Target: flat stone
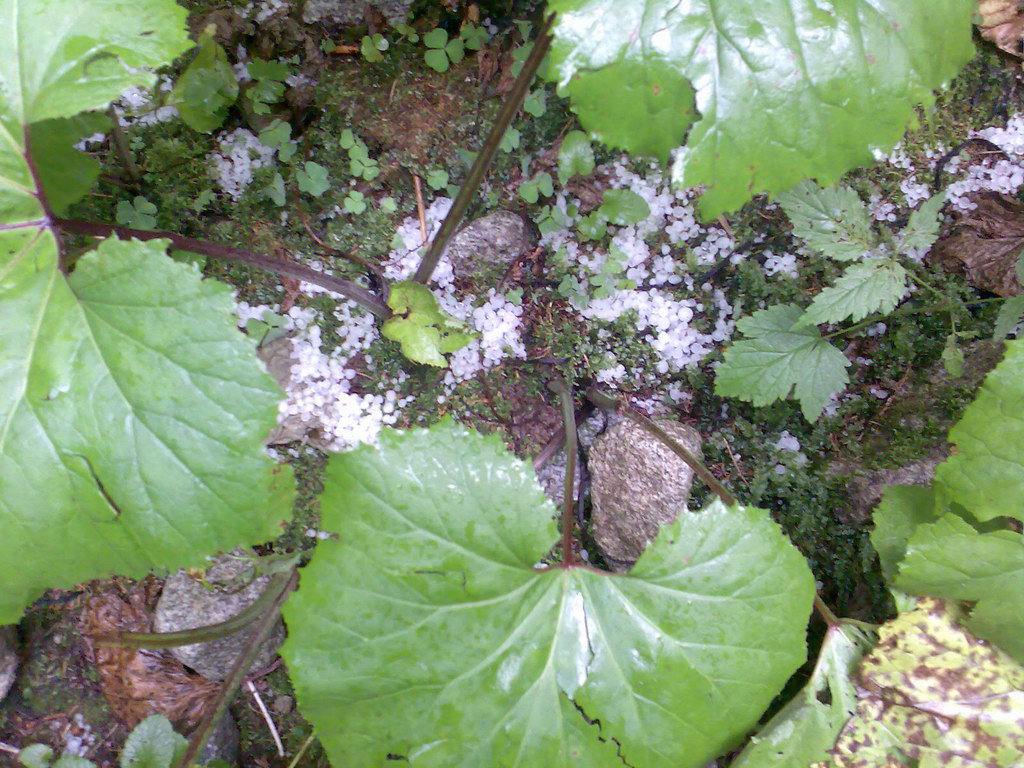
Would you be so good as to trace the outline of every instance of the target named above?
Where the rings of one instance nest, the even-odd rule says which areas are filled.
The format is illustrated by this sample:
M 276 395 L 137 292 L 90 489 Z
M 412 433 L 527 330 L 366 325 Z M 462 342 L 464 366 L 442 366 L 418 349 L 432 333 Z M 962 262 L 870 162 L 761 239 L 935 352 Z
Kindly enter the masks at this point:
M 622 419 L 597 437 L 590 452 L 589 462 L 592 500 L 591 533 L 609 566 L 615 571 L 625 571 L 635 563 L 649 542 L 655 538 L 661 526 L 674 521 L 686 507 L 693 478 L 693 470 L 663 443 L 631 419 Z M 701 437 L 694 429 L 671 419 L 655 419 L 656 423 L 698 459 L 701 455 Z
M 231 618 L 253 603 L 262 593 L 271 579 L 266 574 L 250 581 L 247 577 L 253 564 L 239 558 L 222 556 L 206 570 L 205 579 L 211 590 L 198 579 L 183 569 L 168 577 L 155 611 L 153 624 L 155 632 L 175 632 L 215 624 Z M 230 636 L 213 641 L 171 648 L 170 652 L 183 664 L 209 680 L 223 680 L 240 654 L 251 639 L 256 628 L 251 625 Z M 279 617 L 249 671 L 254 671 L 271 664 L 285 636 L 283 623 Z
M 14 625 L 0 626 L 0 701 L 6 696 L 15 681 L 19 662 L 17 638 Z
M 306 23 L 331 22 L 346 25 L 362 24 L 364 20 L 366 8 L 375 10 L 385 17 L 392 26 L 405 22 L 413 0 L 307 0 L 303 9 L 303 19 Z
M 532 247 L 535 241 L 531 229 L 520 214 L 509 211 L 499 210 L 478 218 L 459 231 L 451 240 L 445 252 L 452 265 L 456 277 L 468 277 L 487 267 L 503 272 L 521 254 Z
M 198 765 L 206 765 L 215 760 L 219 760 L 232 766 L 237 765 L 240 752 L 240 730 L 229 712 L 225 711 L 210 735 L 199 756 Z

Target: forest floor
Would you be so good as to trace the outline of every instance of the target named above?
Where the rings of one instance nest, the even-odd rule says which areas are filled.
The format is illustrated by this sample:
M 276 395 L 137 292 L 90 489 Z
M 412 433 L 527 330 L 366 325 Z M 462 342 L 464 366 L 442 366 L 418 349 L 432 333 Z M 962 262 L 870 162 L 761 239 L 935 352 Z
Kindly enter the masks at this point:
M 204 273 L 236 287 L 241 325 L 269 343 L 279 328 L 303 348 L 304 373 L 290 381 L 288 414 L 303 419 L 301 439 L 271 447 L 275 456 L 294 465 L 300 486 L 293 524 L 266 552 L 312 549 L 318 528 L 316 500 L 328 454 L 370 440 L 383 425 L 424 426 L 448 415 L 483 432 L 499 432 L 510 449 L 529 460 L 543 450 L 560 425 L 556 398 L 545 388 L 552 375 L 565 376 L 579 396 L 591 383 L 614 389 L 650 413 L 672 416 L 701 432 L 706 465 L 746 503 L 767 508 L 810 562 L 824 600 L 840 615 L 878 622 L 892 611 L 870 542 L 870 509 L 879 488 L 910 464 L 904 483 L 946 449 L 945 436 L 999 354 L 989 341 L 996 315 L 990 286 L 976 285 L 934 263 L 934 284 L 942 294 L 969 304 L 955 319 L 967 360 L 963 376 L 949 376 L 942 363 L 951 324 L 946 309 L 891 315 L 844 339 L 852 382 L 816 423 L 807 422 L 794 401 L 758 408 L 714 394 L 712 372 L 737 318 L 767 304 L 803 299 L 835 275 L 835 266 L 800 247 L 779 208 L 764 198 L 716 221 L 700 222 L 693 193 L 675 194 L 661 169 L 597 147 L 594 172 L 559 183 L 556 149 L 578 123 L 551 86 L 536 86 L 467 220 L 498 210 L 514 211 L 533 221 L 535 242 L 509 263 L 489 264 L 442 280 L 443 305 L 475 328 L 481 338 L 446 369 L 412 364 L 374 331 L 371 317 L 350 303 L 305 284 L 231 264 L 206 261 Z M 214 23 L 232 62 L 272 59 L 287 68 L 289 84 L 265 114 L 238 109 L 216 133 L 199 134 L 177 120 L 141 120 L 154 103 L 130 109 L 121 152 L 109 140 L 91 149 L 104 163 L 104 175 L 74 217 L 115 222 L 119 203 L 142 197 L 156 207 L 154 227 L 296 261 L 375 287 L 376 274 L 401 278 L 415 262 L 423 228 L 436 229 L 508 90 L 524 39 L 511 17 L 481 21 L 489 39 L 482 49 L 440 73 L 426 65 L 423 43 L 398 38 L 376 63 L 359 56 L 360 33 L 273 15 L 257 25 L 225 4 L 195 1 L 191 26 L 196 31 Z M 30 608 L 18 630 L 24 655 L 17 683 L 0 707 L 0 743 L 76 745 L 99 766 L 113 766 L 127 730 L 108 705 L 80 623 L 91 599 L 132 591 L 128 581 L 110 580 L 50 594 Z M 1005 127 L 1022 105 L 1019 71 L 986 49 L 938 99 L 894 153 L 845 180 L 869 202 L 878 226 L 899 231 L 919 201 L 960 177 L 976 156 L 935 169 L 973 131 Z M 241 730 L 241 766 L 284 768 L 311 731 L 298 712 L 285 670 L 279 666 L 254 681 L 283 739 L 287 758 L 279 756 L 251 693 L 243 689 L 230 709 Z M 580 235 L 579 222 L 607 188 L 629 188 L 649 203 L 650 218 L 590 237 Z M 314 196 L 316 169 L 285 165 L 245 143 L 273 126 L 275 119 L 289 123 L 300 159 L 325 170 L 329 184 Z M 657 312 L 690 309 L 690 321 L 672 326 L 686 343 L 656 343 Z M 346 405 L 317 418 L 302 403 L 341 392 Z M 433 10 L 416 23 L 424 31 L 439 23 L 457 30 L 460 18 Z M 298 766 L 328 765 L 314 745 Z M 372 162 L 356 163 L 350 148 L 362 142 Z M 610 286 L 604 264 L 611 264 L 628 277 Z M 702 504 L 709 492 L 697 484 L 690 506 Z M 943 233 L 964 220 L 948 211 Z

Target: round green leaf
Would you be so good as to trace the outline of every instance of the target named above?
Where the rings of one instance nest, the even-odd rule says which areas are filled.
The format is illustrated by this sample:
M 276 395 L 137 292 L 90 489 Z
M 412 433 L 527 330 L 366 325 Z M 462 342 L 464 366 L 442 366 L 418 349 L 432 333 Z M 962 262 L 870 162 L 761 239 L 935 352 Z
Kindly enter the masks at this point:
M 871 149 L 895 145 L 914 115 L 914 105 L 932 101 L 932 91 L 954 75 L 974 53 L 971 37 L 972 0 L 833 0 L 825 4 L 800 0 L 553 0 L 548 9 L 558 14 L 551 52 L 551 71 L 573 100 L 584 127 L 612 146 L 665 159 L 695 118 L 685 149 L 675 158 L 674 179 L 687 186 L 707 185 L 701 208 L 707 218 L 735 208 L 759 192 L 780 192 L 811 176 L 827 186 L 852 167 L 872 162 Z
M 423 766 L 593 766 L 650 765 L 697 766 L 736 744 L 805 657 L 804 634 L 813 595 L 813 580 L 804 560 L 762 510 L 712 505 L 700 514 L 687 513 L 659 537 L 628 576 L 577 568 L 545 567 L 538 562 L 556 539 L 553 507 L 540 490 L 530 467 L 505 453 L 496 435 L 486 438 L 446 421 L 431 430 L 382 433 L 380 451 L 368 448 L 332 457 L 322 502 L 322 526 L 339 537 L 320 544 L 297 592 L 285 607 L 290 636 L 283 650 L 302 706 L 333 761 L 355 768 L 382 765 L 389 753 Z
M 209 133 L 220 127 L 227 115 L 228 108 L 235 103 L 239 92 L 238 83 L 225 51 L 215 40 L 213 35 L 204 33 L 199 37 L 197 54 L 179 78 L 170 94 L 169 103 L 177 107 L 185 123 L 194 130 Z
M 447 53 L 443 50 L 435 49 L 430 49 L 425 52 L 424 57 L 425 63 L 437 72 L 442 73 L 448 70 L 449 66 L 449 61 Z
M 566 135 L 560 146 L 558 156 L 558 175 L 560 184 L 564 184 L 572 177 L 578 175 L 588 176 L 593 170 L 595 165 L 595 159 L 593 149 L 587 135 L 581 131 L 573 131 Z

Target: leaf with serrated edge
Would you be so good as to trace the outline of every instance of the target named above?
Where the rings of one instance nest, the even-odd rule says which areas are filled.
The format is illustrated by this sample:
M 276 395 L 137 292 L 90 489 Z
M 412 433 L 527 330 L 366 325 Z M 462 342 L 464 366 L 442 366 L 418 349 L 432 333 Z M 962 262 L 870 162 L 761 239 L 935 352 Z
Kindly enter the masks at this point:
M 414 765 L 457 767 L 674 765 L 695 767 L 736 744 L 805 656 L 803 637 L 813 594 L 812 579 L 804 561 L 763 510 L 713 504 L 701 514 L 686 513 L 659 536 L 628 575 L 615 575 L 582 568 L 535 568 L 556 537 L 553 508 L 539 488 L 530 467 L 505 453 L 497 436 L 483 437 L 446 421 L 428 431 L 382 432 L 380 450 L 365 448 L 331 458 L 321 502 L 321 527 L 340 536 L 321 543 L 284 610 L 290 636 L 283 650 L 305 715 L 312 721 L 332 761 L 354 768 L 381 765 L 389 753 L 406 757 Z
M 1024 340 L 1006 341 L 1004 358 L 986 378 L 974 402 L 969 405 L 960 421 L 950 430 L 949 441 L 957 446 L 957 451 L 936 468 L 935 486 L 940 496 L 958 502 L 980 520 L 987 520 L 1000 516 L 1024 518 L 1024 425 Z
M 848 381 L 845 369 L 850 364 L 841 352 L 823 340 L 815 327 L 793 328 L 804 310 L 795 305 L 777 305 L 743 318 L 737 323 L 737 329 L 750 338 L 734 342 L 726 349 L 723 364 L 716 370 L 715 391 L 721 396 L 734 396 L 760 407 L 793 395 L 800 401 L 803 414 L 808 421 L 814 421 L 825 407 L 831 395 L 844 387 Z
M 858 676 L 860 697 L 857 712 L 841 733 L 828 763 L 814 764 L 834 768 L 872 768 L 905 765 L 910 760 L 924 768 L 1011 768 L 1024 762 L 1024 669 L 1005 653 L 971 635 L 958 623 L 962 617 L 956 608 L 934 598 L 921 599 L 917 608 L 881 626 L 879 644 L 865 659 Z
M 912 249 L 928 248 L 937 240 L 941 223 L 939 213 L 946 201 L 946 197 L 943 192 L 925 201 L 911 216 L 906 227 L 901 233 L 898 249 L 898 253 L 905 253 Z
M 850 261 L 858 259 L 878 245 L 878 240 L 871 229 L 871 221 L 866 208 L 855 191 L 842 185 L 832 188 L 821 189 L 811 181 L 804 181 L 785 193 L 778 195 L 776 199 L 791 221 L 794 234 L 804 240 L 810 248 L 819 251 L 830 258 L 841 261 Z
M 159 66 L 186 49 L 185 11 L 167 0 L 14 3 L 0 0 L 0 45 L 15 54 L 0 58 L 0 512 L 7 521 L 0 542 L 0 624 L 16 621 L 25 605 L 48 587 L 61 587 L 115 573 L 140 577 L 152 569 L 197 565 L 207 554 L 272 537 L 290 509 L 293 485 L 290 470 L 274 465 L 262 450 L 262 439 L 274 423 L 279 391 L 254 358 L 254 343 L 236 331 L 231 288 L 202 279 L 194 267 L 167 259 L 164 241 L 143 243 L 109 240 L 79 259 L 69 277 L 59 269 L 56 240 L 45 224 L 34 181 L 23 156 L 24 123 L 100 108 L 130 85 L 150 83 L 155 75 L 134 68 Z
M 992 338 L 995 341 L 1000 341 L 1006 338 L 1024 318 L 1024 294 L 1007 298 L 1001 306 L 994 326 Z
M 1015 647 L 1003 647 L 1008 653 L 1024 649 L 1024 614 L 1018 612 L 1015 621 L 1006 621 L 1006 612 L 997 607 L 1004 604 L 1007 598 L 1024 594 L 1024 544 L 1021 534 L 1007 530 L 980 533 L 967 522 L 954 514 L 947 514 L 932 523 L 919 525 L 909 538 L 906 555 L 901 564 L 895 586 L 907 593 L 974 602 L 982 622 L 979 626 L 968 621 L 968 626 L 982 638 L 998 643 L 1005 638 Z
M 840 624 L 827 630 L 814 671 L 805 687 L 762 728 L 752 737 L 750 743 L 731 764 L 729 768 L 790 768 L 794 766 L 806 766 L 815 761 L 825 759 L 843 727 L 856 710 L 857 702 L 853 674 L 862 657 L 872 646 L 876 640 L 873 634 L 848 624 Z
M 895 580 L 900 562 L 906 554 L 907 543 L 917 526 L 934 521 L 941 514 L 936 509 L 935 493 L 931 487 L 911 486 L 887 486 L 883 492 L 882 498 L 872 516 L 874 528 L 871 534 L 871 542 L 878 554 L 883 574 L 887 582 L 891 583 Z
M 815 298 L 795 327 L 862 319 L 875 312 L 889 313 L 899 302 L 906 291 L 907 272 L 899 263 L 886 259 L 871 259 L 851 265 L 833 285 L 822 290 Z
M 583 131 L 571 131 L 563 139 L 558 151 L 558 175 L 560 183 L 564 185 L 569 179 L 577 175 L 587 176 L 593 171 L 595 164 L 594 152 L 589 139 Z
M 811 176 L 824 185 L 832 184 L 847 170 L 872 163 L 872 149 L 893 147 L 914 117 L 914 106 L 933 101 L 933 91 L 947 81 L 975 54 L 969 31 L 974 0 L 833 0 L 827 3 L 779 0 L 553 0 L 548 9 L 558 14 L 551 52 L 551 71 L 561 87 L 568 90 L 584 127 L 618 148 L 664 158 L 680 141 L 690 121 L 696 119 L 683 150 L 676 156 L 672 175 L 680 185 L 709 187 L 700 204 L 703 215 L 709 218 L 736 208 L 759 192 L 778 193 Z M 576 91 L 591 84 L 592 99 L 578 100 Z M 690 91 L 695 91 L 695 110 L 689 105 Z

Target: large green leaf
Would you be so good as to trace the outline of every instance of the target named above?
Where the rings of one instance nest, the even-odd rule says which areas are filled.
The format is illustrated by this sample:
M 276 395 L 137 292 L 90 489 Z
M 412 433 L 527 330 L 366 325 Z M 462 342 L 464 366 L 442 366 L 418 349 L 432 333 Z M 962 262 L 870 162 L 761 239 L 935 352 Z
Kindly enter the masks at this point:
M 0 89 L 0 121 L 20 141 L 21 126 L 50 118 L 72 116 L 84 111 L 104 108 L 132 85 L 152 85 L 157 75 L 145 69 L 162 66 L 192 46 L 184 32 L 187 11 L 169 0 L 0 0 Z
M 933 488 L 917 486 L 888 486 L 884 489 L 882 498 L 872 515 L 874 529 L 871 534 L 871 542 L 878 553 L 882 572 L 887 582 L 892 583 L 896 578 L 899 564 L 906 554 L 907 542 L 918 525 L 934 521 L 941 514 L 936 508 L 935 494 Z
M 657 539 L 627 576 L 581 568 L 545 567 L 538 561 L 555 541 L 554 512 L 527 465 L 505 454 L 498 442 L 445 422 L 429 431 L 383 432 L 380 450 L 366 448 L 331 458 L 322 505 L 322 526 L 338 538 L 322 542 L 285 610 L 290 636 L 283 650 L 303 709 L 335 763 L 353 767 L 383 765 L 389 753 L 421 766 L 653 766 L 696 767 L 731 746 L 746 732 L 804 657 L 804 633 L 814 587 L 805 562 L 763 510 L 713 504 L 701 514 L 686 513 Z
M 936 469 L 935 485 L 940 497 L 958 502 L 981 521 L 1003 516 L 1024 520 L 1024 401 L 1024 340 L 1006 341 L 1004 358 L 986 378 L 975 400 L 966 410 L 962 419 L 950 431 L 949 440 L 957 446 L 957 451 Z
M 0 39 L 9 55 L 0 58 L 0 515 L 4 533 L 0 540 L 0 623 L 11 623 L 42 590 L 116 573 L 139 576 L 152 569 L 197 564 L 209 553 L 270 538 L 289 511 L 292 483 L 289 469 L 276 467 L 263 453 L 261 441 L 275 420 L 277 388 L 255 360 L 253 343 L 234 328 L 232 290 L 165 256 L 165 242 L 105 242 L 79 259 L 70 275 L 65 274 L 44 204 L 46 199 L 23 152 L 24 122 L 72 116 L 80 109 L 101 107 L 127 85 L 151 80 L 152 74 L 129 71 L 129 67 L 156 66 L 186 47 L 184 12 L 168 0 L 0 2 Z M 33 154 L 34 168 L 46 165 Z
M 978 603 L 966 625 L 981 638 L 995 642 L 1024 662 L 1024 613 L 1017 610 L 1022 607 L 1019 597 L 1024 593 L 1024 541 L 1020 533 L 1004 530 L 981 533 L 967 522 L 954 514 L 947 514 L 932 523 L 919 525 L 908 540 L 907 551 L 895 583 L 896 587 L 912 594 L 925 595 Z M 1007 605 L 1015 609 L 1007 612 Z
M 851 168 L 872 162 L 872 148 L 894 146 L 913 117 L 913 105 L 932 101 L 932 91 L 955 74 L 973 54 L 970 21 L 974 0 L 834 0 L 825 4 L 798 0 L 555 0 L 548 6 L 559 14 L 551 56 L 552 72 L 573 99 L 583 125 L 609 144 L 637 153 L 666 157 L 692 122 L 691 90 L 699 115 L 676 162 L 673 176 L 687 186 L 708 185 L 701 209 L 707 218 L 737 207 L 758 192 L 780 192 L 811 176 L 827 186 Z
M 815 327 L 795 327 L 804 310 L 795 305 L 777 305 L 757 312 L 738 321 L 737 329 L 749 338 L 734 342 L 726 351 L 724 362 L 716 371 L 715 392 L 723 396 L 735 396 L 761 407 L 792 394 L 800 401 L 803 414 L 810 421 L 817 419 L 832 394 L 844 387 L 848 380 L 845 368 L 850 364 L 840 351 L 825 341 Z
M 1004 653 L 968 633 L 959 625 L 960 613 L 956 606 L 931 598 L 920 600 L 917 608 L 880 627 L 880 643 L 865 659 L 858 676 L 860 701 L 855 716 L 850 719 L 832 751 L 831 761 L 815 764 L 837 768 L 874 768 L 918 765 L 924 768 L 1011 768 L 1024 764 L 1024 668 Z
M 853 674 L 862 657 L 872 646 L 876 640 L 873 634 L 848 624 L 829 627 L 819 654 L 818 661 L 807 685 L 757 733 L 736 760 L 730 764 L 730 768 L 800 768 L 827 757 L 839 734 L 858 706 Z

